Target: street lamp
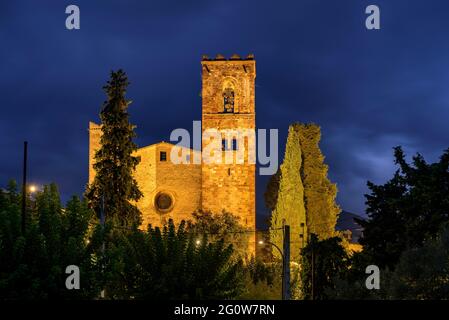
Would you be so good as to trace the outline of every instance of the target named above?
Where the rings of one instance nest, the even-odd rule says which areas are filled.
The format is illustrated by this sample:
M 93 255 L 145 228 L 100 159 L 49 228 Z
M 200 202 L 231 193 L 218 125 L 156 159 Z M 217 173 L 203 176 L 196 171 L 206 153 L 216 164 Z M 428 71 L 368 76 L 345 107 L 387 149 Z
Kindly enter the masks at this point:
M 30 193 L 32 193 L 36 192 L 38 188 L 37 187 L 36 185 L 30 185 L 29 188 Z
M 284 300 L 284 276 L 285 265 L 284 267 L 285 262 L 284 255 L 282 251 L 277 245 L 273 243 L 268 241 L 264 242 L 263 240 L 259 240 L 258 243 L 260 245 L 265 245 L 265 243 L 274 247 L 277 249 L 282 259 L 283 270 L 281 275 L 282 279 L 282 300 Z

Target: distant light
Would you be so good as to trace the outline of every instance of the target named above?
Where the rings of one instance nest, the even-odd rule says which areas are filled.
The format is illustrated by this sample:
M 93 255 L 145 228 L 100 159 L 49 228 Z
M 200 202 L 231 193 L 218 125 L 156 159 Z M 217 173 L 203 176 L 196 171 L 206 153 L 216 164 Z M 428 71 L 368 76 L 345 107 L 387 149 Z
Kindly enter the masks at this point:
M 37 191 L 37 187 L 35 185 L 31 185 L 29 188 L 29 190 L 32 194 L 33 193 Z
M 259 240 L 258 243 L 259 245 L 263 245 L 264 243 L 264 241 L 263 240 Z
M 196 244 L 199 245 L 201 244 L 201 241 L 200 240 L 196 240 Z

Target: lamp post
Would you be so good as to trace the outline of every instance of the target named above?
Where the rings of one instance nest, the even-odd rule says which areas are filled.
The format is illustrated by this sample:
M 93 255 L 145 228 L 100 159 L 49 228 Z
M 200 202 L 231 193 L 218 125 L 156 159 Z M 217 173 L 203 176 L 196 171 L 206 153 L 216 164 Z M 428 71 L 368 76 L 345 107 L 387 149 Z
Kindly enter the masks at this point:
M 275 244 L 271 242 L 267 241 L 260 240 L 258 243 L 260 244 L 258 245 L 263 245 L 267 244 L 272 246 L 276 248 L 278 251 L 280 255 L 282 260 L 283 270 L 282 275 L 281 273 L 282 283 L 282 301 L 284 298 L 284 264 L 285 264 L 284 260 L 284 256 L 282 250 Z
M 22 179 L 23 177 L 22 186 L 22 206 L 21 210 L 22 220 L 21 222 L 22 234 L 25 234 L 26 224 L 26 194 L 27 188 L 26 190 L 27 180 L 27 156 L 28 142 L 24 140 L 23 167 L 23 174 Z

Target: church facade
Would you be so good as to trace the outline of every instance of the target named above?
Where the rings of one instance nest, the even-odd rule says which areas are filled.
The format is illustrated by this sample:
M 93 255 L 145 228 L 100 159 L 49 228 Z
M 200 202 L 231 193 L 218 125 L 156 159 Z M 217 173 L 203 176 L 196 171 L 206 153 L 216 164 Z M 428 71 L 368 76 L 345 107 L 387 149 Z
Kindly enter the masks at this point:
M 202 74 L 202 109 L 201 150 L 186 148 L 180 148 L 171 143 L 161 142 L 140 148 L 134 154 L 142 158 L 134 174 L 143 196 L 137 203 L 143 219 L 143 227 L 149 224 L 160 226 L 170 219 L 177 223 L 183 220 L 191 219 L 191 214 L 197 210 L 209 211 L 215 213 L 226 211 L 240 217 L 240 222 L 250 229 L 255 230 L 256 224 L 255 199 L 255 161 L 249 161 L 251 148 L 255 149 L 255 137 L 250 135 L 243 140 L 228 135 L 234 130 L 255 130 L 255 87 L 256 67 L 254 57 L 250 55 L 243 59 L 236 55 L 227 59 L 218 54 L 213 60 L 204 55 L 201 62 Z M 195 159 L 203 159 L 203 151 L 214 141 L 206 133 L 210 130 L 217 130 L 221 136 L 219 156 L 232 158 L 233 162 L 213 163 L 206 161 L 195 161 Z M 93 167 L 95 151 L 100 147 L 101 126 L 90 121 L 89 126 L 89 184 L 93 181 L 95 174 Z M 172 161 L 172 150 L 176 147 L 185 158 L 182 164 Z M 237 154 L 243 155 L 243 161 L 237 161 Z

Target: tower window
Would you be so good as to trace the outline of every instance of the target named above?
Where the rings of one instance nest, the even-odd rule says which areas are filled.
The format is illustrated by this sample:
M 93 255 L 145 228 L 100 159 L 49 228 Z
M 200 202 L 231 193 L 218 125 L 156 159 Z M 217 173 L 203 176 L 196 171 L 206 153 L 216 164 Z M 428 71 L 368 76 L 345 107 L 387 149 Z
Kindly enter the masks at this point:
M 227 149 L 227 140 L 226 139 L 222 139 L 222 151 L 226 151 Z
M 238 150 L 237 139 L 234 138 L 232 141 L 232 150 L 234 151 Z
M 160 161 L 166 161 L 167 159 L 167 153 L 165 151 L 161 151 L 160 154 Z
M 234 91 L 230 88 L 226 88 L 223 93 L 224 112 L 227 113 L 233 113 L 234 111 Z
M 232 145 L 230 145 L 228 140 L 226 139 L 222 139 L 222 151 L 227 151 L 231 150 L 234 151 L 238 150 L 238 148 L 237 139 L 233 138 L 232 141 Z

